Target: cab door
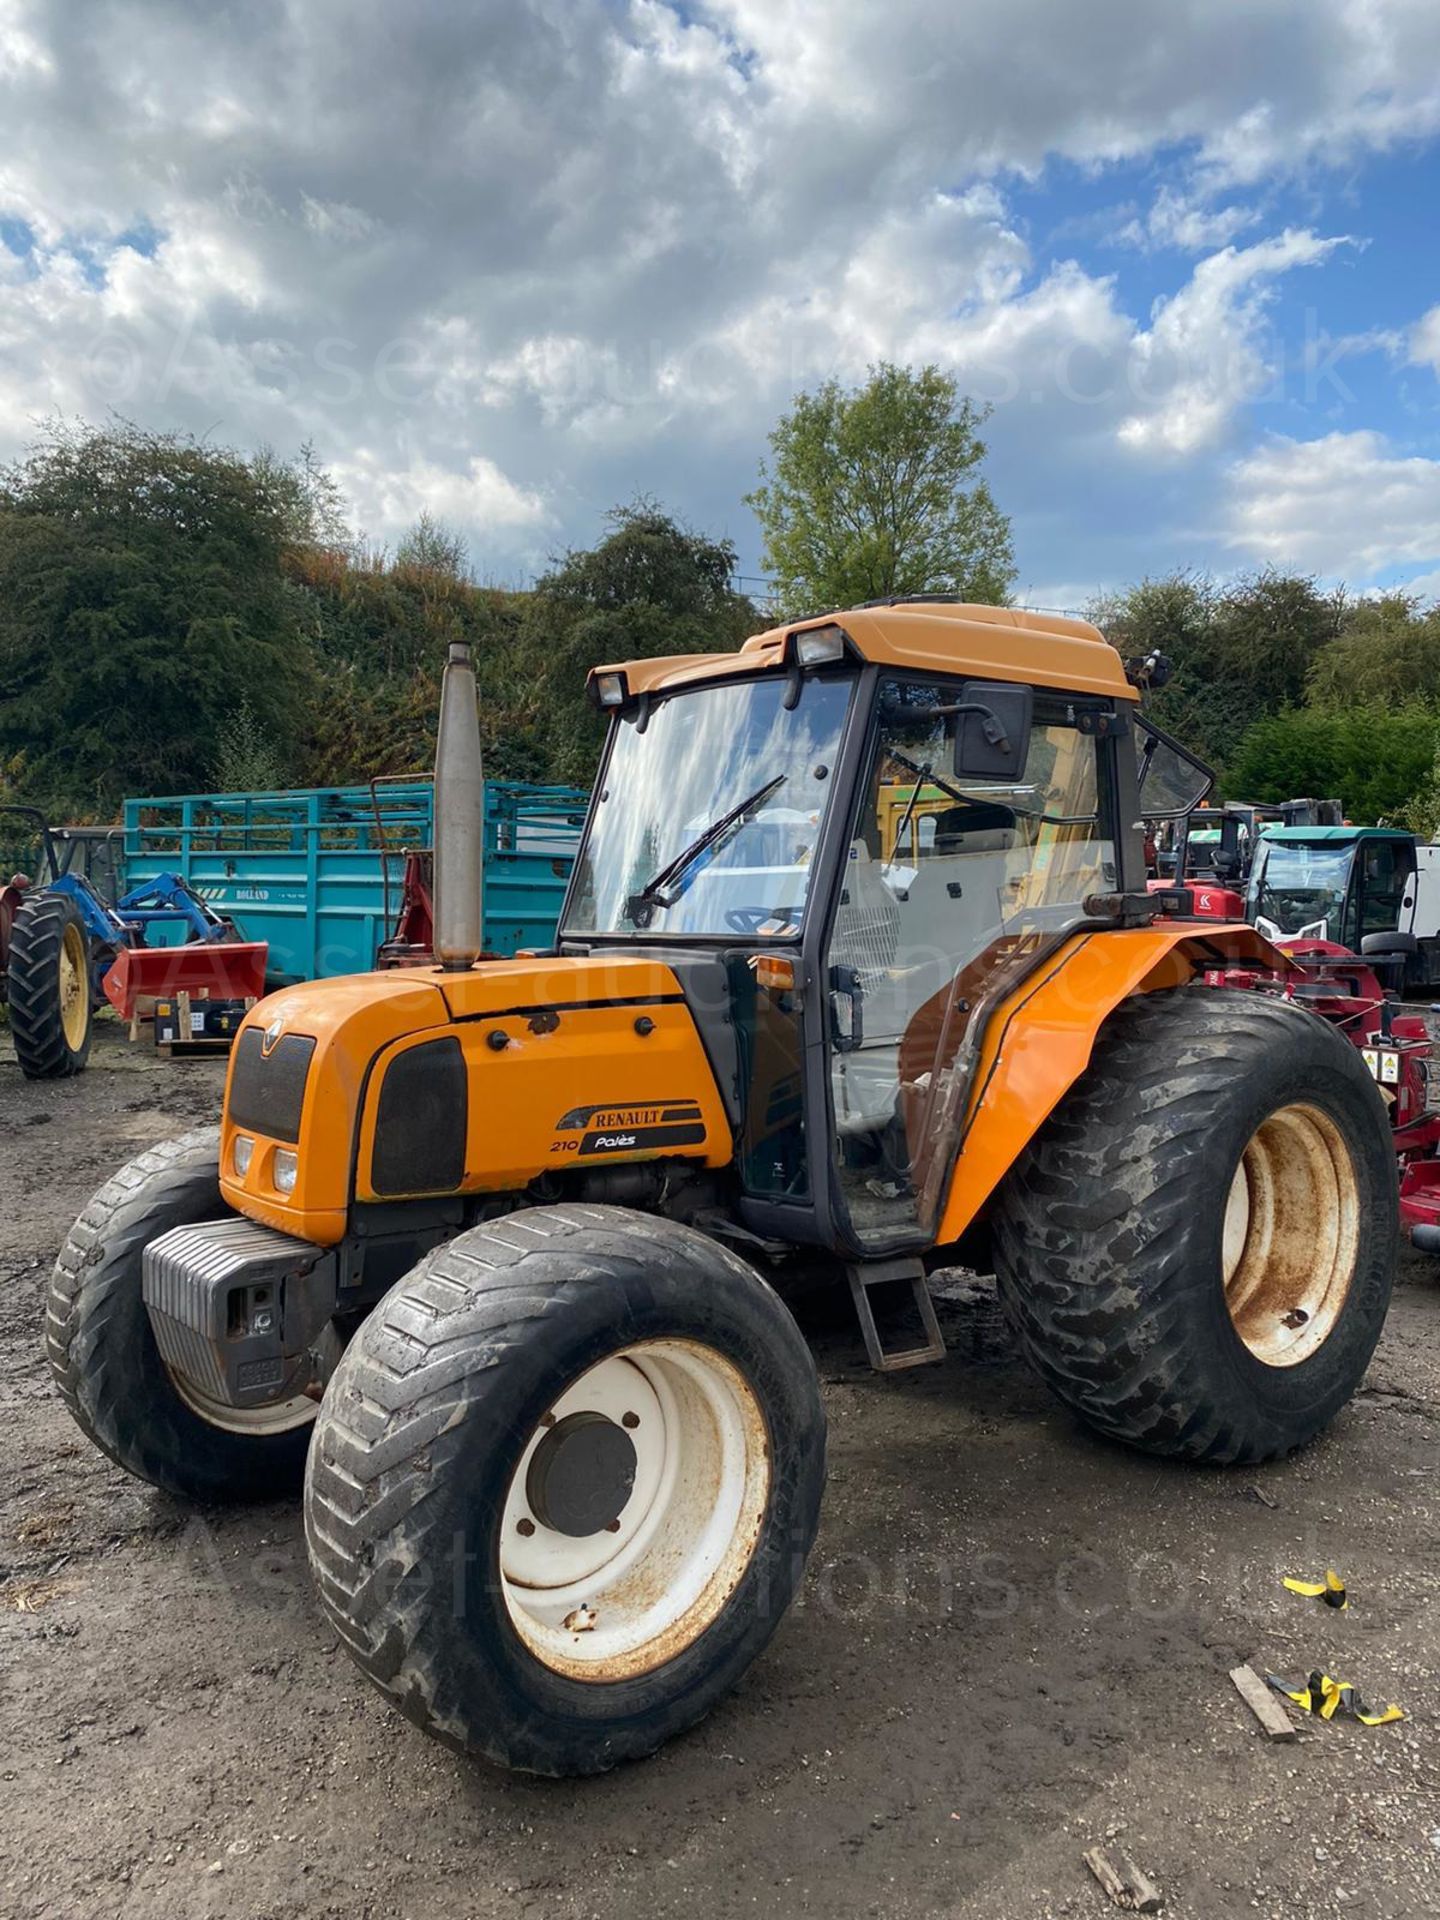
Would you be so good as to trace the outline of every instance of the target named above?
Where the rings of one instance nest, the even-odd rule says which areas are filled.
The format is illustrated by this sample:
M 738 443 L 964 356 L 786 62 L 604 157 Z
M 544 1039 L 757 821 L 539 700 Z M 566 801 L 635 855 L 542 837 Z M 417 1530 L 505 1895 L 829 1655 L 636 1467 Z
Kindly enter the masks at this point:
M 1347 917 L 1352 916 L 1354 923 L 1342 942 L 1358 953 L 1362 939 L 1371 934 L 1396 932 L 1400 925 L 1405 897 L 1413 891 L 1416 867 L 1414 847 L 1403 840 L 1375 840 L 1361 841 L 1352 904 L 1347 906 Z
M 880 682 L 872 747 L 859 786 L 823 963 L 827 1000 L 833 1206 L 838 1239 L 869 1256 L 921 1243 L 931 1238 L 959 1141 L 953 1087 L 972 1015 L 1006 980 L 1023 978 L 1041 943 L 1082 917 L 1087 896 L 1116 890 L 1119 878 L 1113 824 L 1113 710 L 1108 703 L 1037 694 L 1023 762 L 1010 780 L 979 779 L 955 772 L 955 683 L 896 677 Z

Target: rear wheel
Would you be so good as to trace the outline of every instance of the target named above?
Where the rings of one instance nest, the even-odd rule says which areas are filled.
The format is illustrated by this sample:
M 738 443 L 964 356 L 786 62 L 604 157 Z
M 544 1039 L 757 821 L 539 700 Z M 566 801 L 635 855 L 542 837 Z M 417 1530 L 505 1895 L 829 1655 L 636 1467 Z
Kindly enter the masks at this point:
M 1014 1168 L 994 1210 L 995 1249 L 1002 1294 L 1028 1355 L 1057 1394 L 1083 1418 L 1108 1434 L 1146 1450 L 1217 1462 L 1257 1461 L 1285 1453 L 1313 1438 L 1358 1388 L 1383 1326 L 1399 1244 L 1395 1162 L 1384 1104 L 1356 1049 L 1320 1018 L 1258 993 L 1193 988 L 1127 1002 L 1102 1031 L 1088 1071 Z
M 50 892 L 26 899 L 16 914 L 10 931 L 7 984 L 11 1029 L 18 1063 L 27 1079 L 65 1078 L 80 1072 L 86 1064 L 91 1040 L 91 989 L 88 936 L 78 907 L 68 895 Z
M 316 1405 L 302 1396 L 267 1409 L 239 1410 L 206 1401 L 172 1376 L 159 1353 L 141 1291 L 143 1248 L 171 1228 L 223 1216 L 218 1169 L 219 1129 L 206 1127 L 148 1150 L 120 1170 L 93 1198 L 68 1234 L 54 1268 L 47 1308 L 46 1349 L 55 1381 L 80 1428 L 119 1466 L 173 1494 L 210 1503 L 281 1497 L 299 1485 Z
M 406 1716 L 448 1743 L 510 1766 L 548 1774 L 591 1773 L 648 1753 L 698 1719 L 730 1688 L 770 1638 L 795 1590 L 816 1528 L 824 1471 L 824 1424 L 813 1361 L 788 1313 L 758 1274 L 701 1234 L 675 1223 L 611 1207 L 565 1206 L 521 1211 L 442 1245 L 384 1298 L 351 1343 L 326 1391 L 306 1482 L 306 1535 L 321 1601 L 360 1666 Z

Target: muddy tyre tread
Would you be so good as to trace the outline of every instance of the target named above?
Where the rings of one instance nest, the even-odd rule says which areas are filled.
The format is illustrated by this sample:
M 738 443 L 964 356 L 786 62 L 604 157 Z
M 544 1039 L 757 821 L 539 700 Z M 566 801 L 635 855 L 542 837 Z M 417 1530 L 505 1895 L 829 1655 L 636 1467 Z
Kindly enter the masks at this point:
M 1384 1106 L 1355 1049 L 1322 1020 L 1255 992 L 1191 987 L 1134 998 L 1116 1011 L 1096 1042 L 1091 1065 L 1014 1167 L 993 1211 L 994 1252 L 1002 1301 L 1027 1358 L 1060 1399 L 1098 1431 L 1141 1450 L 1221 1465 L 1281 1457 L 1314 1437 L 1358 1386 L 1382 1327 L 1399 1239 L 1394 1164 Z M 1221 1295 L 1217 1310 L 1219 1222 L 1235 1161 L 1217 1166 L 1217 1142 L 1242 1077 L 1299 1060 L 1312 1082 L 1319 1071 L 1343 1092 L 1367 1202 L 1351 1306 L 1320 1353 L 1342 1347 L 1307 1398 L 1300 1379 L 1315 1362 L 1290 1370 L 1260 1369 L 1233 1338 Z M 1213 1233 L 1215 1259 L 1202 1256 Z M 1266 1404 L 1273 1388 L 1286 1404 Z
M 83 923 L 73 901 L 64 894 L 42 894 L 25 900 L 12 921 L 5 985 L 15 1057 L 25 1078 L 34 1080 L 67 1078 L 82 1072 L 88 1058 L 93 1021 L 88 1020 L 83 1045 L 72 1051 L 65 1034 L 60 1002 L 60 960 L 65 928 L 73 922 Z
M 440 1453 L 491 1403 L 506 1397 L 505 1370 L 531 1365 L 546 1322 L 584 1304 L 624 1336 L 636 1273 L 661 1260 L 701 1296 L 716 1283 L 716 1263 L 769 1297 L 793 1333 L 794 1348 L 813 1388 L 813 1416 L 820 1429 L 818 1478 L 800 1494 L 798 1528 L 801 1559 L 813 1540 L 823 1482 L 823 1421 L 812 1363 L 797 1328 L 754 1270 L 692 1228 L 627 1209 L 577 1203 L 520 1210 L 433 1249 L 378 1305 L 351 1343 L 326 1393 L 307 1475 L 304 1518 L 311 1567 L 323 1611 L 348 1651 L 380 1691 L 416 1725 L 448 1745 L 523 1770 L 559 1776 L 604 1771 L 621 1759 L 642 1758 L 709 1709 L 710 1700 L 667 1724 L 629 1725 L 615 1743 L 552 1734 L 536 1723 L 516 1738 L 497 1725 L 489 1737 L 478 1736 L 453 1664 L 455 1621 L 423 1583 L 409 1592 L 405 1573 L 443 1557 L 447 1512 L 429 1495 L 445 1469 Z M 757 1652 L 778 1622 L 778 1611 L 758 1635 Z
M 95 1193 L 67 1235 L 54 1266 L 47 1301 L 44 1343 L 52 1377 L 72 1416 L 89 1439 L 123 1469 L 179 1497 L 217 1502 L 275 1497 L 299 1484 L 309 1432 L 251 1438 L 213 1429 L 183 1404 L 163 1374 L 140 1296 L 140 1262 L 145 1244 L 170 1227 L 223 1212 L 218 1186 L 219 1127 L 207 1126 L 151 1147 L 125 1165 Z

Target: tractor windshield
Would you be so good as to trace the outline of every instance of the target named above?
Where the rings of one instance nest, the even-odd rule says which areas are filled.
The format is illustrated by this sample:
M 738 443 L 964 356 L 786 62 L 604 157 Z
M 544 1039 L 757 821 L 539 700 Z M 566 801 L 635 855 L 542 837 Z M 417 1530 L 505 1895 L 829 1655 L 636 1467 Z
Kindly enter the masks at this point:
M 1355 844 L 1269 842 L 1255 894 L 1255 915 L 1289 936 L 1312 930 L 1318 937 L 1339 938 L 1352 864 L 1356 850 Z
M 627 717 L 616 730 L 576 873 L 564 929 L 565 933 L 794 936 L 803 919 L 815 849 L 834 781 L 840 738 L 853 690 L 853 677 L 809 675 L 800 681 L 800 699 L 788 707 L 789 682 L 775 677 L 707 684 L 660 700 L 643 720 Z

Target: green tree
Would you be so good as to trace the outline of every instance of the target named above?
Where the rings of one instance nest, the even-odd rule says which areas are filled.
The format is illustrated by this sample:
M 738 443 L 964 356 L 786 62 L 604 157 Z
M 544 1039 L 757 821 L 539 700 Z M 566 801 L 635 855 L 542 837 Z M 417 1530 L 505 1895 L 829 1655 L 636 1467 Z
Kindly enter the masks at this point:
M 1254 714 L 1246 711 L 1243 693 L 1233 695 L 1217 684 L 1214 633 L 1216 589 L 1207 575 L 1182 572 L 1164 578 L 1148 578 L 1118 594 L 1108 595 L 1092 603 L 1086 612 L 1127 659 L 1162 653 L 1171 664 L 1171 678 L 1163 688 L 1146 697 L 1146 715 L 1212 764 L 1217 760 L 1217 745 L 1228 738 L 1236 741 Z
M 987 448 L 978 435 L 988 411 L 959 394 L 956 381 L 931 365 L 917 371 L 881 362 L 863 386 L 848 391 L 834 380 L 796 398 L 769 437 L 771 461 L 761 467 L 761 485 L 746 497 L 764 532 L 763 565 L 775 581 L 780 604 L 789 613 L 817 612 L 901 593 L 951 593 L 974 601 L 1005 603 L 1016 578 L 1009 520 L 1000 512 L 980 471 Z
M 564 554 L 529 594 L 477 587 L 433 523 L 423 539 L 402 542 L 394 557 L 310 547 L 293 552 L 287 562 L 300 624 L 320 685 L 301 744 L 306 780 L 313 784 L 345 784 L 378 775 L 423 771 L 432 761 L 440 677 L 449 640 L 466 638 L 476 665 L 485 764 L 491 777 L 589 784 L 604 729 L 584 695 L 588 668 L 609 659 L 732 648 L 758 624 L 751 604 L 731 591 L 734 549 L 681 527 L 649 500 L 641 500 L 608 515 L 606 537 L 594 548 Z
M 397 545 L 395 560 L 396 568 L 427 572 L 458 580 L 468 579 L 470 575 L 468 547 L 464 537 L 425 510 Z
M 221 723 L 219 735 L 219 751 L 211 777 L 214 788 L 219 792 L 270 791 L 285 785 L 286 767 L 272 737 L 258 719 L 247 693 Z
M 304 470 L 120 423 L 102 429 L 56 426 L 0 478 L 0 761 L 10 763 L 15 791 L 63 815 L 112 818 L 122 796 L 203 788 L 211 781 L 227 720 L 245 698 L 280 764 L 289 765 L 312 681 L 282 563 L 289 543 L 310 525 L 303 504 L 310 482 Z
M 594 549 L 568 552 L 538 582 L 522 619 L 521 644 L 540 697 L 545 763 L 552 779 L 589 783 L 605 728 L 584 694 L 589 668 L 610 661 L 653 655 L 688 654 L 733 649 L 759 624 L 753 605 L 730 587 L 737 556 L 729 541 L 714 541 L 681 525 L 646 498 L 607 514 L 608 533 Z
M 1408 830 L 1424 843 L 1434 843 L 1440 834 L 1440 728 L 1437 728 L 1437 746 L 1429 774 L 1412 795 L 1389 818 L 1389 824 Z
M 1245 735 L 1229 769 L 1228 787 L 1237 796 L 1270 803 L 1301 796 L 1339 797 L 1349 818 L 1368 824 L 1397 815 L 1423 793 L 1431 777 L 1440 736 L 1440 718 L 1432 707 L 1415 701 L 1399 709 L 1386 704 L 1355 705 L 1345 709 L 1293 709 L 1258 720 Z
M 520 645 L 520 610 L 528 596 L 478 587 L 466 578 L 367 552 L 351 555 L 305 549 L 287 560 L 299 624 L 318 679 L 318 696 L 310 707 L 301 747 L 307 784 L 348 784 L 381 775 L 424 772 L 433 761 L 440 678 L 450 640 L 464 638 L 471 646 L 479 680 L 482 735 L 488 771 L 497 778 L 545 779 L 541 740 L 539 682 Z
M 1312 660 L 1307 679 L 1308 700 L 1316 706 L 1347 705 L 1355 701 L 1404 701 L 1440 695 L 1440 607 L 1423 611 L 1415 597 L 1395 592 L 1375 599 L 1357 601 L 1348 608 L 1341 632 Z
M 1346 613 L 1343 597 L 1322 591 L 1313 578 L 1267 569 L 1220 586 L 1207 575 L 1184 573 L 1147 581 L 1095 604 L 1091 615 L 1128 658 L 1159 650 L 1171 660 L 1172 679 L 1146 702 L 1148 714 L 1218 769 L 1225 772 L 1248 728 L 1259 718 L 1301 704 L 1313 666 L 1334 643 Z
M 286 546 L 293 550 L 316 548 L 339 553 L 352 553 L 355 544 L 347 522 L 345 502 L 337 482 L 321 462 L 312 442 L 305 442 L 296 457 L 288 461 L 269 447 L 263 447 L 246 462 L 258 485 L 275 504 L 283 522 Z
M 1245 689 L 1254 710 L 1275 711 L 1301 702 L 1313 664 L 1341 629 L 1347 607 L 1343 592 L 1323 591 L 1314 578 L 1270 568 L 1236 579 L 1219 594 L 1215 605 L 1214 652 L 1216 670 L 1222 680 Z

